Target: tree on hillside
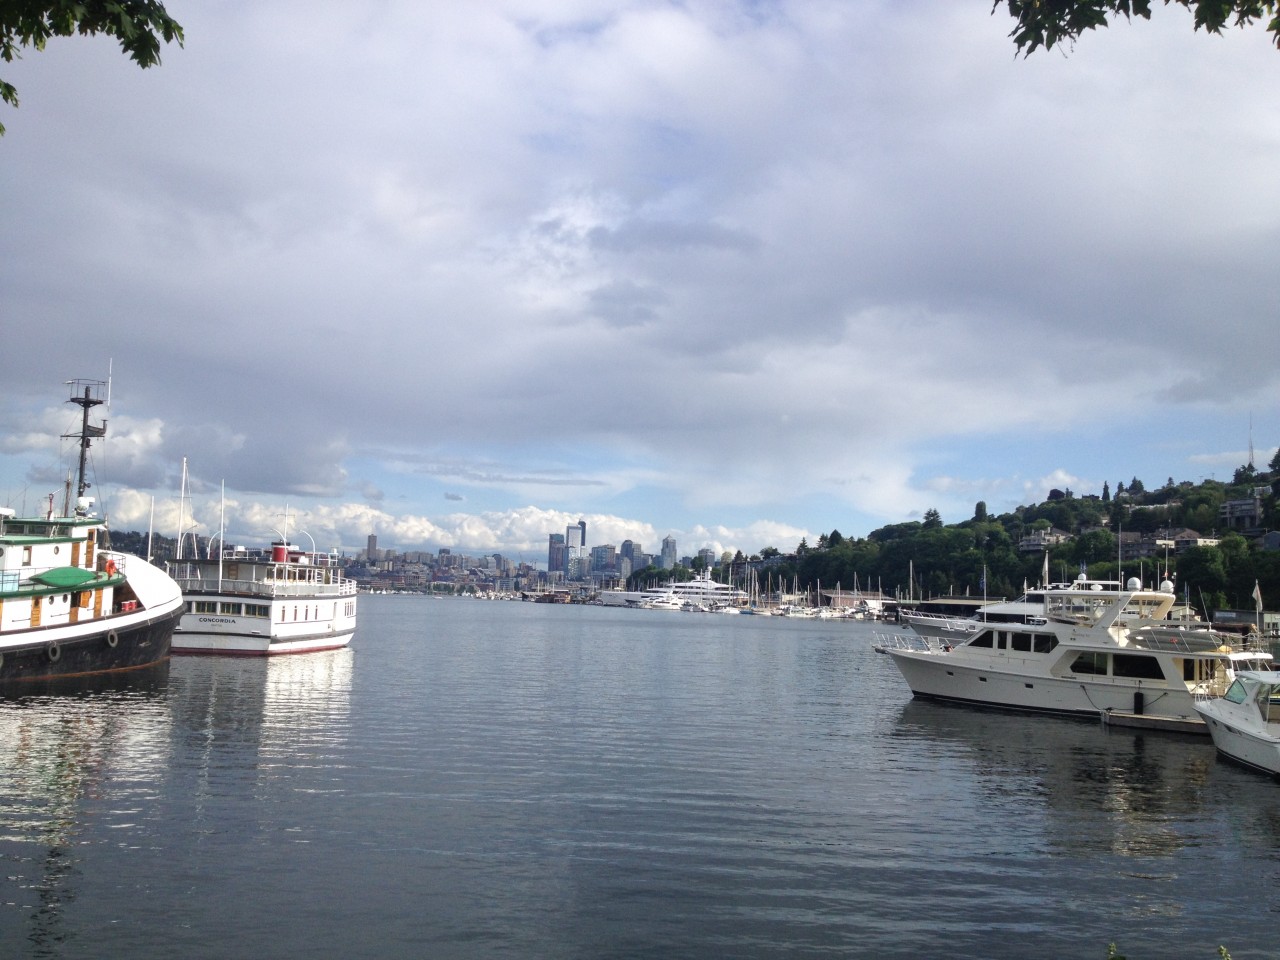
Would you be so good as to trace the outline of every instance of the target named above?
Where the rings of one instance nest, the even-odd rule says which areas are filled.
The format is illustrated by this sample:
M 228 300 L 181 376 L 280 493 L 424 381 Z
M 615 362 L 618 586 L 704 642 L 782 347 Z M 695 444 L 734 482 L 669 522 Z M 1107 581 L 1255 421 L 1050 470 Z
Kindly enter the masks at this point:
M 1252 463 L 1247 463 L 1237 468 L 1234 473 L 1232 483 L 1234 485 L 1247 485 L 1251 483 L 1256 479 L 1257 473 L 1256 469 Z
M 1050 49 L 1057 43 L 1073 44 L 1085 31 L 1107 26 L 1110 20 L 1118 19 L 1122 15 L 1130 21 L 1134 15 L 1150 20 L 1151 0 L 1015 0 L 1002 0 L 1018 24 L 1010 33 L 1020 53 L 1027 57 L 1039 47 Z M 1165 5 L 1175 2 L 1193 11 L 1195 30 L 1204 28 L 1207 33 L 1220 34 L 1226 26 L 1246 27 L 1255 21 L 1268 20 L 1266 29 L 1275 44 L 1280 48 L 1280 4 L 1271 0 L 1165 0 Z M 992 13 L 1002 5 L 1001 0 L 994 0 Z
M 31 47 L 40 52 L 51 37 L 104 34 L 118 39 L 122 50 L 142 68 L 160 64 L 160 41 L 184 43 L 182 26 L 168 14 L 163 3 L 152 0 L 46 0 L 42 2 L 27 0 L 0 0 L 0 58 L 9 63 L 19 56 L 19 48 Z M 19 101 L 15 87 L 0 78 L 0 99 L 16 108 Z M 4 126 L 0 123 L 0 135 L 4 134 Z
M 929 508 L 924 515 L 922 527 L 926 529 L 932 529 L 942 527 L 942 520 L 939 512 L 933 508 Z
M 1275 472 L 1280 471 L 1280 448 L 1278 448 L 1268 465 L 1270 471 Z

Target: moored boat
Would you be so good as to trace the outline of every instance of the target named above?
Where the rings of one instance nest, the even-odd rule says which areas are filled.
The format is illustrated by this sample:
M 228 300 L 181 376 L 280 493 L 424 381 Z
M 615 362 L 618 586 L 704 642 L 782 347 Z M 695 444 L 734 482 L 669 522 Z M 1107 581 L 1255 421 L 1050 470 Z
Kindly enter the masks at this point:
M 1168 581 L 1155 590 L 1145 589 L 1134 579 L 1125 584 L 1080 579 L 1071 584 L 1046 587 L 1041 615 L 1023 623 L 986 623 L 964 641 L 952 644 L 933 637 L 881 637 L 879 648 L 891 656 L 916 697 L 1022 710 L 1082 715 L 1121 714 L 1178 720 L 1197 732 L 1206 732 L 1193 706 L 1195 695 L 1221 695 L 1240 671 L 1269 667 L 1273 657 L 1249 640 L 1206 629 L 1184 630 L 1167 618 L 1176 598 Z
M 355 582 L 345 578 L 337 556 L 307 551 L 281 541 L 262 551 L 235 547 L 218 550 L 218 556 L 175 561 L 170 568 L 185 600 L 185 611 L 173 635 L 172 648 L 175 654 L 222 654 L 259 656 L 320 651 L 349 645 L 356 627 L 357 588 Z
M 1274 776 L 1280 776 L 1280 671 L 1241 671 L 1221 697 L 1197 700 L 1195 708 L 1205 722 L 1218 752 L 1233 760 Z
M 38 516 L 18 517 L 13 508 L 0 508 L 0 684 L 9 685 L 149 667 L 163 661 L 169 656 L 171 635 L 182 612 L 181 594 L 176 584 L 162 571 L 138 557 L 111 550 L 106 522 L 94 513 L 94 499 L 87 497 L 86 459 L 91 441 L 105 436 L 106 423 L 90 424 L 90 410 L 101 403 L 102 381 L 75 380 L 70 401 L 82 407 L 81 431 L 68 437 L 80 441 L 80 457 L 75 498 L 68 483 L 61 511 L 55 505 L 56 496 L 49 495 L 46 509 Z

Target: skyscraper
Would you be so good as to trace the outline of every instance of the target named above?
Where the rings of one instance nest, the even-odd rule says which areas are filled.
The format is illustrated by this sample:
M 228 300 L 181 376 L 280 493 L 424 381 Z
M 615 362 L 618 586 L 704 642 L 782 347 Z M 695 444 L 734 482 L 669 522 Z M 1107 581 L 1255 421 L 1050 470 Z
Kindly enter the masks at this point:
M 549 541 L 547 566 L 548 572 L 566 572 L 568 564 L 568 552 L 566 548 L 565 536 L 560 534 L 549 534 Z
M 676 566 L 677 556 L 677 546 L 675 538 L 671 536 L 667 536 L 662 540 L 661 555 L 661 565 L 663 569 L 672 569 Z

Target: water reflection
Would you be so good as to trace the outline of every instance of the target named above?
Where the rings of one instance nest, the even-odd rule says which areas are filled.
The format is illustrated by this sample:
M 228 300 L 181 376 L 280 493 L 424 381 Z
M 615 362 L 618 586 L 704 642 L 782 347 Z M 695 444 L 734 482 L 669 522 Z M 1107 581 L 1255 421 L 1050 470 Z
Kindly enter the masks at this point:
M 277 789 L 311 790 L 297 774 L 308 769 L 331 779 L 346 763 L 354 651 L 347 649 L 267 658 L 198 657 L 177 660 L 170 680 L 174 721 L 173 772 L 180 795 L 192 797 L 196 821 L 211 823 L 221 801 L 243 794 L 245 775 L 254 779 L 251 795 L 260 802 Z
M 154 801 L 163 770 L 169 717 L 166 702 L 169 667 L 167 661 L 146 670 L 53 681 L 0 695 L 0 857 L 5 865 L 0 896 L 0 945 L 11 955 L 15 937 L 25 940 L 36 956 L 53 955 L 68 936 L 62 920 L 65 908 L 74 900 L 87 827 L 119 828 L 137 817 L 138 808 Z M 129 795 L 129 804 L 111 803 L 107 797 Z
M 902 708 L 895 736 L 956 747 L 977 779 L 984 801 L 999 803 L 1004 814 L 1031 813 L 1042 818 L 1043 835 L 1050 852 L 1083 858 L 1101 852 L 1133 858 L 1170 857 L 1185 849 L 1213 842 L 1216 827 L 1206 820 L 1206 801 L 1222 793 L 1224 781 L 1234 781 L 1231 771 L 1218 762 L 1209 738 L 1103 727 L 1100 723 L 964 709 L 912 700 Z

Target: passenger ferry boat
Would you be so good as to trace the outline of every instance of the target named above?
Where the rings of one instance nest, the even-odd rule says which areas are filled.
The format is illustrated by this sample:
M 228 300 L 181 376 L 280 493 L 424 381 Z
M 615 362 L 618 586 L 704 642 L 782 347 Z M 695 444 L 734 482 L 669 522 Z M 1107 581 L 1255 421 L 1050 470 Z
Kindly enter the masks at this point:
M 90 410 L 101 403 L 102 381 L 75 380 L 70 401 L 83 407 L 80 432 L 67 437 L 81 442 L 75 501 L 68 483 L 61 512 L 55 506 L 55 495 L 49 495 L 46 508 L 39 516 L 17 517 L 14 508 L 0 508 L 0 685 L 135 669 L 161 663 L 169 656 L 171 636 L 183 610 L 180 589 L 164 572 L 137 557 L 110 550 L 106 522 L 94 514 L 85 474 L 87 454 L 92 440 L 105 436 L 106 423 L 90 424 Z
M 185 599 L 185 611 L 173 636 L 172 651 L 178 654 L 270 655 L 318 651 L 343 647 L 350 643 L 356 627 L 357 586 L 345 578 L 336 555 L 304 551 L 295 545 L 278 540 L 267 550 L 249 551 L 242 547 L 228 547 L 211 558 L 175 561 L 170 567 Z
M 1272 656 L 1247 639 L 1215 631 L 1204 625 L 1167 620 L 1176 598 L 1168 580 L 1157 590 L 1144 589 L 1135 577 L 1122 587 L 1118 582 L 1081 579 L 1073 583 L 1045 588 L 1042 616 L 1023 623 L 984 623 L 974 634 L 954 644 L 935 637 L 880 637 L 878 648 L 891 656 L 915 697 L 1033 711 L 1083 715 L 1124 714 L 1175 720 L 1206 733 L 1194 707 L 1195 695 L 1220 696 L 1241 670 L 1269 669 Z

